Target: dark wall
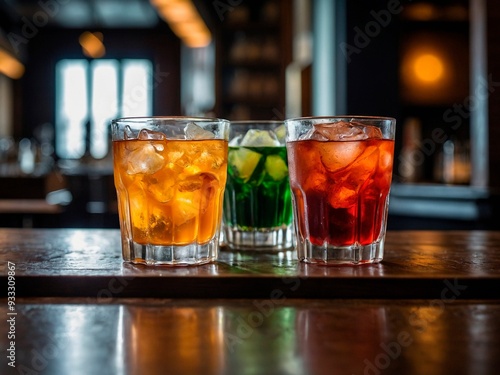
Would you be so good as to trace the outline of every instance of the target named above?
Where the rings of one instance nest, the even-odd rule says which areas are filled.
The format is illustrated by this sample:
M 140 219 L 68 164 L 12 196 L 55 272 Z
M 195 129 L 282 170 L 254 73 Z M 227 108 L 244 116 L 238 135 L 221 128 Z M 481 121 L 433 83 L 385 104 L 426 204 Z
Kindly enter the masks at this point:
M 343 51 L 347 64 L 347 113 L 354 115 L 372 115 L 398 117 L 398 111 L 400 107 L 398 74 L 399 68 L 399 50 L 398 50 L 400 30 L 399 12 L 388 8 L 388 0 L 362 0 L 360 1 L 346 1 L 346 44 Z

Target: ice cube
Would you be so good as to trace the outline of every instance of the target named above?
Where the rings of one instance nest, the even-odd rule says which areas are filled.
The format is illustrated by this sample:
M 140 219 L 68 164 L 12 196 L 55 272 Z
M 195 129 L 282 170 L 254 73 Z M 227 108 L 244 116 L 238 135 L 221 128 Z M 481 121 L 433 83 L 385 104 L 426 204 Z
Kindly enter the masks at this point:
M 286 138 L 286 126 L 283 124 L 274 129 L 274 132 L 277 138 L 280 142 L 281 144 L 285 144 Z
M 168 161 L 168 165 L 170 169 L 172 169 L 173 173 L 180 173 L 188 164 L 189 166 L 189 160 L 188 158 L 183 151 L 179 151 L 174 149 L 174 150 L 167 153 L 166 157 Z
M 192 192 L 198 190 L 202 187 L 203 179 L 200 175 L 201 174 L 195 174 L 197 175 L 187 176 L 186 178 L 179 182 L 178 188 L 180 192 Z
M 184 130 L 185 131 L 186 139 L 191 140 L 209 139 L 213 139 L 215 137 L 213 133 L 209 131 L 205 130 L 193 122 L 189 122 L 186 126 Z
M 328 195 L 328 201 L 330 205 L 334 208 L 348 208 L 354 206 L 358 201 L 358 193 L 356 189 L 353 189 L 348 186 L 341 185 L 341 184 L 333 185 L 333 186 Z
M 325 143 L 324 146 L 319 146 L 318 148 L 320 155 L 321 161 L 326 169 L 330 172 L 333 172 L 339 169 L 347 167 L 356 160 L 356 158 L 362 154 L 366 147 L 364 142 L 341 142 L 343 143 L 331 144 Z
M 365 148 L 364 148 L 363 152 L 355 162 L 352 166 L 354 170 L 358 168 L 364 170 L 370 173 L 374 172 L 376 170 L 379 163 L 379 156 L 380 154 L 378 146 L 371 145 Z
M 264 165 L 265 170 L 270 177 L 275 181 L 279 181 L 283 179 L 288 176 L 288 168 L 284 160 L 278 155 L 269 155 L 266 159 Z
M 211 150 L 203 150 L 195 162 L 196 164 L 204 166 L 211 169 L 217 169 L 221 167 L 225 162 L 225 158 L 221 154 L 216 152 L 218 147 L 216 146 Z
M 199 214 L 200 204 L 200 195 L 198 191 L 193 192 L 187 191 L 184 192 L 178 191 L 175 198 L 175 209 L 172 210 L 172 217 L 174 225 L 178 227 L 184 224 L 188 221 L 195 218 Z
M 238 177 L 242 179 L 246 182 L 249 180 L 263 155 L 249 149 L 242 148 L 235 150 L 231 150 L 228 154 L 228 163 L 233 171 Z
M 241 142 L 241 146 L 248 147 L 271 147 L 280 146 L 280 142 L 274 132 L 267 130 L 251 129 L 247 131 L 247 132 Z
M 142 147 L 139 147 L 128 153 L 127 157 L 125 162 L 127 166 L 127 174 L 131 175 L 138 174 L 153 174 L 157 172 L 165 166 L 165 161 L 162 155 L 158 153 L 156 149 L 153 145 L 148 143 L 143 145 Z
M 312 192 L 323 193 L 329 190 L 330 188 L 325 174 L 314 170 L 309 173 L 308 178 L 304 182 L 302 187 L 306 194 Z
M 393 165 L 392 157 L 392 153 L 384 148 L 380 148 L 380 160 L 379 167 L 380 171 L 385 172 L 390 172 L 392 169 L 392 163 Z
M 138 139 L 143 140 L 165 140 L 166 138 L 165 134 L 160 132 L 154 131 L 147 129 L 142 129 L 139 133 Z
M 169 202 L 173 197 L 175 192 L 174 187 L 176 181 L 174 175 L 170 174 L 161 178 L 161 180 L 154 179 L 150 179 L 147 184 L 147 189 L 149 193 L 153 196 L 154 200 L 163 203 Z
M 316 131 L 314 127 L 304 134 L 299 137 L 299 140 L 311 140 L 324 141 L 328 141 L 329 139 L 325 136 L 319 132 Z
M 371 180 L 376 172 L 379 159 L 379 149 L 375 146 L 362 147 L 363 152 L 346 168 L 339 169 L 333 176 L 335 181 L 329 194 L 329 203 L 335 208 L 347 208 L 357 203 L 359 190 L 363 186 L 367 184 L 367 181 Z
M 330 123 L 315 124 L 314 129 L 308 132 L 303 139 L 329 140 L 332 141 L 342 141 L 363 140 L 371 138 L 383 138 L 380 129 L 374 126 L 361 124 L 356 122 L 350 122 L 338 121 L 340 122 Z
M 128 198 L 124 212 L 130 220 L 134 228 L 134 232 L 138 231 L 146 233 L 148 227 L 147 212 L 145 205 L 146 200 L 143 184 L 133 184 L 129 186 L 128 185 L 127 190 Z
M 126 125 L 124 129 L 124 139 L 126 140 L 131 139 L 135 139 L 137 138 L 130 127 L 130 126 Z
M 364 127 L 364 131 L 368 139 L 379 139 L 383 138 L 380 128 L 379 128 L 375 126 L 367 125 Z
M 229 142 L 229 146 L 231 147 L 235 147 L 240 146 L 241 142 L 241 141 L 243 137 L 242 135 L 238 135 Z

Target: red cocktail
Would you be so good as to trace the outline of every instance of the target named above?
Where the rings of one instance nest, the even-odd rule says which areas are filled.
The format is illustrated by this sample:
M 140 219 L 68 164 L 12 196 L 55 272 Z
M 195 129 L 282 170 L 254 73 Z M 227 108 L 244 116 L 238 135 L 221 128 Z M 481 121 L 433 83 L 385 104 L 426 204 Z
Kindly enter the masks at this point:
M 295 227 L 298 243 L 297 247 L 299 259 L 312 263 L 335 264 L 352 264 L 380 262 L 382 258 L 393 163 L 395 120 L 384 118 L 353 118 L 316 118 L 287 120 L 288 131 L 287 146 L 289 164 L 290 184 L 294 201 Z

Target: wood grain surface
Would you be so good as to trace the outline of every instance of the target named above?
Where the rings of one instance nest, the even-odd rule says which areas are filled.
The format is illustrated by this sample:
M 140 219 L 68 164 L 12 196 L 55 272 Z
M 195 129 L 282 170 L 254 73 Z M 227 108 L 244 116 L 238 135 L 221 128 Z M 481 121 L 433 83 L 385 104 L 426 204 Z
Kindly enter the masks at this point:
M 405 374 L 446 375 L 450 374 L 495 375 L 500 367 L 500 303 L 490 301 L 445 301 L 433 300 L 283 299 L 279 300 L 253 299 L 192 300 L 188 299 L 118 299 L 110 303 L 93 304 L 84 299 L 37 298 L 18 300 L 16 322 L 16 368 L 11 368 L 5 355 L 0 359 L 0 374 L 95 375 L 164 375 L 218 374 L 241 375 L 259 374 L 266 375 L 344 375 Z M 0 347 L 8 349 L 6 318 L 0 320 Z M 6 317 L 5 305 L 2 300 L 0 315 Z
M 219 261 L 208 265 L 182 268 L 137 266 L 122 262 L 118 230 L 43 229 L 0 229 L 1 283 L 5 286 L 0 305 L 0 345 L 5 353 L 0 361 L 0 374 L 153 375 L 159 374 L 292 375 L 472 374 L 496 375 L 500 366 L 500 233 L 476 231 L 397 231 L 388 233 L 385 260 L 377 265 L 330 267 L 307 265 L 297 262 L 294 252 L 271 254 L 222 251 Z M 8 284 L 14 277 L 15 305 L 9 305 Z M 7 356 L 14 353 L 15 367 Z
M 119 231 L 114 229 L 0 229 L 0 263 L 13 262 L 16 266 L 17 292 L 19 296 L 33 297 L 156 298 L 268 298 L 274 294 L 297 298 L 500 298 L 500 232 L 488 231 L 394 231 L 387 234 L 385 256 L 382 263 L 373 265 L 324 267 L 297 262 L 295 251 L 271 254 L 222 250 L 218 261 L 211 264 L 192 267 L 155 267 L 123 263 L 121 257 Z M 7 282 L 7 267 L 0 269 L 0 282 Z

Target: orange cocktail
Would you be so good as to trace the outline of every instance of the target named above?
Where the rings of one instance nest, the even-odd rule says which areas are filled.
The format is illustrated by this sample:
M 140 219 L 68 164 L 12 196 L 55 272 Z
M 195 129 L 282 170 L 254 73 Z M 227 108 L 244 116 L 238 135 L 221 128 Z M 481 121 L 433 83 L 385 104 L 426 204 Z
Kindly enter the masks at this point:
M 115 136 L 113 142 L 114 176 L 117 193 L 124 259 L 133 262 L 152 264 L 198 264 L 213 260 L 217 254 L 219 228 L 221 224 L 223 196 L 226 181 L 228 144 L 226 131 L 213 130 L 214 125 L 202 127 L 207 120 L 154 119 L 155 127 L 148 123 L 130 125 L 130 119 L 126 119 L 128 125 L 121 124 L 122 140 Z M 212 123 L 219 124 L 214 119 Z M 226 126 L 224 120 L 222 126 Z
M 303 120 L 292 120 L 288 122 L 289 135 L 287 144 L 290 180 L 294 206 L 296 232 L 298 239 L 298 255 L 300 259 L 310 263 L 333 264 L 353 264 L 378 262 L 382 261 L 389 195 L 391 185 L 394 147 L 394 120 L 374 118 L 352 118 L 348 119 L 324 118 Z

